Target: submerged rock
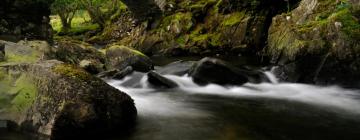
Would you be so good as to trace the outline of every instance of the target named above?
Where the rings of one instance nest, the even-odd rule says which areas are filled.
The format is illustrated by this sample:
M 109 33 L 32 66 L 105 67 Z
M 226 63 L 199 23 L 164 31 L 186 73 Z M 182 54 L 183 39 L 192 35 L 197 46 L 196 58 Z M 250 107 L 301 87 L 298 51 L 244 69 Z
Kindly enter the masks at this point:
M 323 84 L 340 84 L 344 86 L 360 87 L 360 39 L 359 12 L 360 6 L 358 2 L 352 1 L 334 1 L 328 0 L 324 1 L 316 0 L 302 0 L 298 7 L 289 13 L 279 15 L 273 18 L 272 24 L 269 30 L 267 54 L 272 57 L 272 62 L 280 66 L 276 70 L 278 75 L 283 81 Z
M 177 83 L 157 73 L 153 71 L 151 71 L 147 74 L 148 78 L 148 82 L 154 86 L 156 87 L 165 88 L 174 88 L 178 87 Z
M 9 120 L 18 126 L 18 130 L 36 133 L 49 136 L 53 139 L 65 139 L 79 137 L 95 136 L 102 133 L 129 128 L 134 122 L 137 112 L 132 99 L 124 93 L 110 86 L 103 81 L 78 68 L 59 61 L 52 60 L 34 63 L 4 64 L 0 66 L 0 99 L 5 99 L 5 105 L 0 105 L 0 120 Z
M 102 50 L 105 54 L 107 60 L 106 63 L 106 68 L 109 69 L 117 69 L 122 70 L 129 66 L 132 66 L 135 71 L 146 72 L 147 72 L 154 69 L 153 63 L 152 62 L 149 57 L 140 52 L 124 46 L 113 45 L 106 49 Z

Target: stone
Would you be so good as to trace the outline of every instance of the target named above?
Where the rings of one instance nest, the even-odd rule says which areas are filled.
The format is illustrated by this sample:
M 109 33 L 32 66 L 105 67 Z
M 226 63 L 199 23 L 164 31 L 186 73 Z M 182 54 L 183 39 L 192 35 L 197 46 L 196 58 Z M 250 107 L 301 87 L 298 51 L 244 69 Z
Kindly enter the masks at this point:
M 268 46 L 265 51 L 271 58 L 273 64 L 277 65 L 277 74 L 283 81 L 294 82 L 308 83 L 326 85 L 333 85 L 335 84 L 347 87 L 360 87 L 360 70 L 360 48 L 360 30 L 358 21 L 360 17 L 356 13 L 360 12 L 359 5 L 351 1 L 330 1 L 308 0 L 302 0 L 297 8 L 288 13 L 275 16 L 269 29 L 268 42 Z M 286 20 L 286 16 L 291 16 L 291 19 Z
M 135 71 L 146 72 L 147 72 L 154 69 L 153 63 L 152 62 L 149 57 L 148 57 L 142 53 L 133 49 L 124 46 L 114 45 L 102 50 L 103 51 L 106 57 L 106 68 L 109 69 L 117 69 L 121 70 L 124 69 L 129 66 L 132 66 Z
M 53 58 L 67 63 L 77 65 L 83 68 L 88 71 L 88 72 L 93 74 L 97 74 L 105 70 L 105 66 L 106 60 L 105 55 L 96 49 L 96 48 L 89 44 L 82 42 L 70 39 L 64 38 L 65 39 L 58 40 L 56 41 L 56 45 L 57 47 L 53 49 Z
M 34 63 L 29 63 L 7 64 L 0 65 L 0 97 L 5 100 L 0 108 L 0 120 L 8 120 L 18 126 L 15 129 L 32 133 L 49 136 L 53 139 L 70 139 L 76 137 L 90 137 L 102 134 L 114 132 L 118 133 L 118 130 L 125 130 L 132 126 L 135 120 L 137 112 L 133 100 L 126 94 L 112 87 L 103 81 L 74 66 L 55 60 L 50 60 Z
M 162 75 L 173 75 L 182 76 L 188 73 L 190 69 L 196 62 L 194 61 L 176 61 L 164 66 L 159 68 L 160 69 L 156 69 L 156 72 Z
M 178 87 L 177 83 L 157 73 L 153 71 L 151 71 L 147 74 L 148 78 L 148 81 L 152 86 L 160 88 L 174 88 Z
M 235 68 L 223 61 L 218 59 L 208 57 L 201 60 L 196 64 L 193 67 L 190 71 L 190 76 L 192 77 L 193 81 L 201 85 L 210 84 L 208 83 L 213 83 L 221 85 L 241 85 L 247 82 L 248 82 L 248 78 L 242 73 L 241 73 Z

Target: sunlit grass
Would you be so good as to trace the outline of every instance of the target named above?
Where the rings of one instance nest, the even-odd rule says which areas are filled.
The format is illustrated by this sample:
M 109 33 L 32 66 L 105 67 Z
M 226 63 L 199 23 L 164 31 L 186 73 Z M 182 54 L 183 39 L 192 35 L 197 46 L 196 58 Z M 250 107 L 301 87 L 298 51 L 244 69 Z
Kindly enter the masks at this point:
M 96 30 L 100 27 L 98 26 L 100 25 L 92 23 L 89 14 L 85 11 L 78 11 L 72 21 L 71 27 L 72 27 L 71 29 L 66 32 L 66 34 L 80 34 L 89 31 Z M 54 15 L 50 16 L 51 20 L 50 23 L 56 33 L 64 33 L 62 30 L 62 26 L 60 17 L 57 15 Z

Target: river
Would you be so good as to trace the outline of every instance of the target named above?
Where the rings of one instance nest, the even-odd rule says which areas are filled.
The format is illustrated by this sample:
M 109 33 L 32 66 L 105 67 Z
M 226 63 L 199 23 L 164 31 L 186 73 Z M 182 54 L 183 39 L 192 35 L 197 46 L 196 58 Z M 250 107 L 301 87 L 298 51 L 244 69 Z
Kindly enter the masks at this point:
M 205 86 L 199 86 L 193 82 L 187 75 L 182 76 L 168 75 L 162 75 L 176 82 L 180 88 L 172 89 L 155 89 L 148 83 L 146 74 L 136 72 L 122 80 L 112 80 L 106 81 L 111 85 L 116 88 L 127 93 L 134 99 L 138 112 L 138 117 L 136 126 L 131 130 L 127 136 L 112 136 L 103 139 L 114 140 L 220 140 L 338 140 L 360 140 L 360 91 L 356 89 L 345 89 L 338 86 L 319 86 L 303 84 L 289 83 L 279 83 L 275 77 L 268 71 L 266 74 L 272 82 L 268 83 L 254 84 L 250 83 L 240 86 L 223 86 L 212 84 Z M 0 140 L 27 140 L 31 138 L 15 133 L 3 133 L 0 133 Z

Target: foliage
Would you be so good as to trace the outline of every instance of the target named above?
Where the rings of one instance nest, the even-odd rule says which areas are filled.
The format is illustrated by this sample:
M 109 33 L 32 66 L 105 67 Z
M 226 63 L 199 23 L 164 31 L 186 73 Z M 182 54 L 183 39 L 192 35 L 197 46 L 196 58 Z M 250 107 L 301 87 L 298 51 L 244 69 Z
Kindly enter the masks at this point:
M 67 30 L 71 28 L 71 24 L 73 17 L 74 19 L 75 14 L 79 7 L 79 5 L 78 1 L 74 0 L 55 0 L 51 7 L 52 11 L 54 14 L 58 14 L 61 20 L 62 26 L 62 30 L 66 31 Z
M 118 0 L 79 0 L 79 2 L 84 9 L 87 10 L 93 22 L 97 23 L 101 28 L 105 27 L 106 22 L 111 19 L 112 16 L 118 12 L 121 8 L 123 4 Z

